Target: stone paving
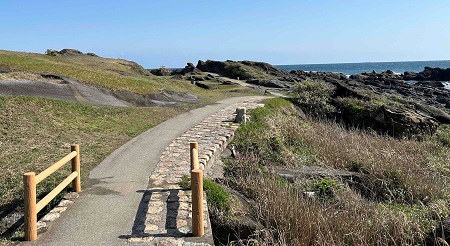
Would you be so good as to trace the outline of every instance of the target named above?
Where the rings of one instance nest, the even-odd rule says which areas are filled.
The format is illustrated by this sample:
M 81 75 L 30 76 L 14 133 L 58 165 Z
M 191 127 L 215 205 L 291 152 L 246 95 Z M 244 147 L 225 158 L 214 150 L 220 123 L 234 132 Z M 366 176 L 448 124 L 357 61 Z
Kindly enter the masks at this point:
M 177 138 L 164 150 L 156 167 L 149 180 L 149 185 L 142 198 L 134 224 L 131 237 L 127 241 L 132 244 L 147 245 L 178 245 L 182 246 L 197 245 L 214 245 L 206 200 L 206 195 L 204 195 L 204 215 L 205 237 L 193 237 L 191 232 L 192 214 L 191 191 L 180 188 L 179 183 L 184 175 L 190 175 L 190 151 L 189 142 L 199 142 L 199 163 L 202 170 L 208 169 L 208 164 L 225 149 L 234 136 L 234 132 L 238 126 L 234 121 L 236 108 L 243 107 L 249 109 L 264 106 L 257 102 L 261 100 L 255 98 L 232 105 L 207 118 Z

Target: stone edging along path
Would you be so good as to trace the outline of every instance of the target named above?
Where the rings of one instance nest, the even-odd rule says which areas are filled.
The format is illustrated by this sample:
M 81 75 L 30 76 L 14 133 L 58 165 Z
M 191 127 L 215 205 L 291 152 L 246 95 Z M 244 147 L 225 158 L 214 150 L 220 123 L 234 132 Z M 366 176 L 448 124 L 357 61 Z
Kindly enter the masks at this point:
M 163 152 L 157 165 L 150 178 L 148 187 L 142 198 L 138 212 L 136 216 L 131 236 L 128 240 L 129 243 L 136 244 L 144 243 L 148 245 L 214 245 L 207 207 L 206 196 L 204 196 L 204 213 L 205 237 L 192 237 L 191 229 L 192 217 L 191 191 L 183 189 L 179 186 L 182 176 L 190 174 L 189 142 L 199 142 L 199 161 L 201 169 L 209 170 L 208 164 L 223 151 L 234 136 L 234 131 L 240 126 L 234 122 L 234 113 L 238 107 L 244 107 L 250 109 L 262 106 L 259 102 L 262 98 L 255 98 L 236 103 L 206 118 L 200 123 L 175 139 Z

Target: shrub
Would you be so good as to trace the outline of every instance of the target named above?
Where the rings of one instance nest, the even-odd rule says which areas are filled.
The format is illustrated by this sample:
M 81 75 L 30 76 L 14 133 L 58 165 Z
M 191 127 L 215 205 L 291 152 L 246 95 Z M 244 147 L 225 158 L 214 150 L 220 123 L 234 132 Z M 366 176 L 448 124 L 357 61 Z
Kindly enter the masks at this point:
M 336 190 L 338 189 L 339 185 L 337 181 L 333 179 L 326 177 L 328 178 L 323 178 L 318 180 L 314 180 L 313 186 L 313 190 L 318 193 L 317 194 L 320 198 L 325 199 L 329 199 L 334 198 Z
M 206 193 L 208 204 L 214 209 L 220 212 L 225 214 L 229 212 L 231 208 L 230 201 L 230 193 L 227 191 L 220 185 L 209 179 L 204 179 L 203 181 L 204 189 Z
M 60 53 L 56 50 L 51 49 L 47 49 L 45 53 L 46 55 L 53 56 L 58 56 L 59 54 Z
M 292 91 L 293 95 L 293 101 L 297 104 L 303 109 L 307 112 L 313 115 L 325 116 L 335 112 L 336 110 L 334 106 L 330 104 L 331 100 L 331 96 L 335 89 L 328 83 L 321 81 L 305 80 L 295 85 Z

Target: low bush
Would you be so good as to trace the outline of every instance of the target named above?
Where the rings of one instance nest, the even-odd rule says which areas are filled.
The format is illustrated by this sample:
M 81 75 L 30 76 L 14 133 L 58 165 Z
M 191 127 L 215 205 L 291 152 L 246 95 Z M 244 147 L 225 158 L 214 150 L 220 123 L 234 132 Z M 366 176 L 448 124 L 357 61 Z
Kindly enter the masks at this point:
M 319 116 L 326 116 L 335 113 L 336 109 L 331 103 L 331 96 L 334 91 L 334 87 L 327 83 L 322 81 L 304 80 L 295 86 L 292 91 L 293 97 L 293 101 L 309 114 Z
M 59 54 L 60 53 L 56 50 L 51 49 L 47 49 L 45 53 L 46 55 L 53 56 L 58 56 Z

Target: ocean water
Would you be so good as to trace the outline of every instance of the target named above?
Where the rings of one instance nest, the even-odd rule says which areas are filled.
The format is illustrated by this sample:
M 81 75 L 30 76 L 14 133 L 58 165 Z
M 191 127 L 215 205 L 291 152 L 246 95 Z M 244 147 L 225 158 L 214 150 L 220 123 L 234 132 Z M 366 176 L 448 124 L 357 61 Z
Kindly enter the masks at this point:
M 423 71 L 424 67 L 443 68 L 450 68 L 450 60 L 445 60 L 441 61 L 418 61 L 396 62 L 375 62 L 353 63 L 324 64 L 310 64 L 288 65 L 276 65 L 276 67 L 287 70 L 299 70 L 310 71 L 331 72 L 335 72 L 342 73 L 347 75 L 360 74 L 358 73 L 377 71 L 375 72 L 380 72 L 390 70 L 396 73 L 404 73 L 405 71 L 418 72 Z

